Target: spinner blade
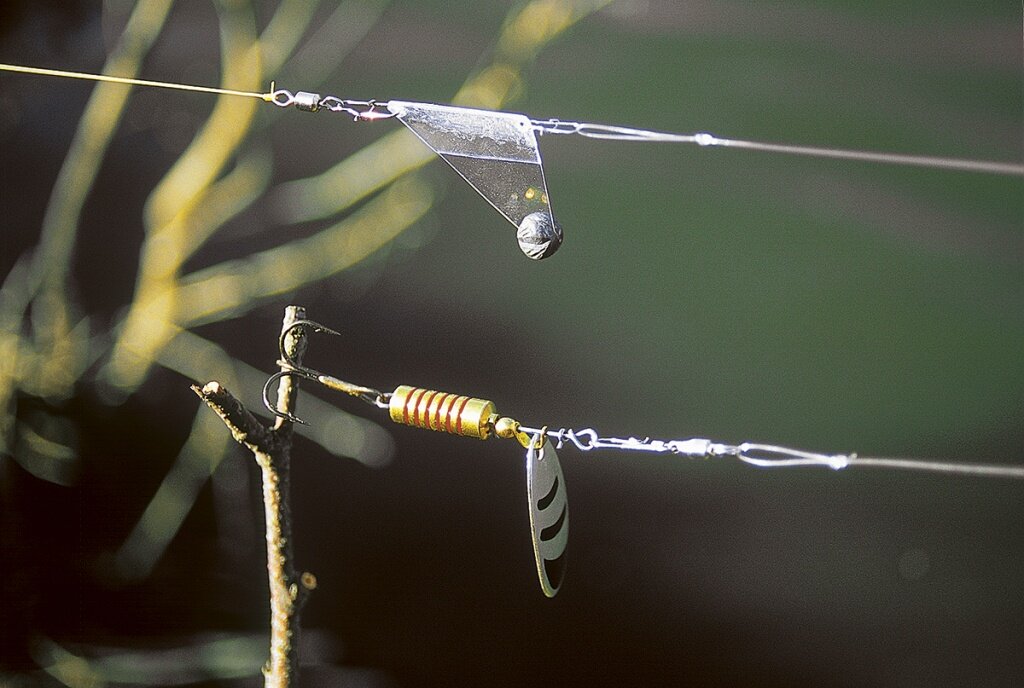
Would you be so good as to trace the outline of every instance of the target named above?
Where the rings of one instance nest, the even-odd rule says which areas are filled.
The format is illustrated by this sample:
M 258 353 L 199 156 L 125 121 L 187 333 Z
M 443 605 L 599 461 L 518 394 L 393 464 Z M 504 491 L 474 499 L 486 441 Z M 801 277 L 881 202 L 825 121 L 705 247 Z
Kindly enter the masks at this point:
M 550 441 L 545 437 L 543 445 L 538 448 L 536 439 L 531 445 L 526 455 L 528 496 L 530 511 L 531 534 L 537 571 L 541 587 L 546 597 L 554 597 L 563 581 L 566 561 L 565 557 L 569 527 L 569 517 L 565 482 L 557 455 Z

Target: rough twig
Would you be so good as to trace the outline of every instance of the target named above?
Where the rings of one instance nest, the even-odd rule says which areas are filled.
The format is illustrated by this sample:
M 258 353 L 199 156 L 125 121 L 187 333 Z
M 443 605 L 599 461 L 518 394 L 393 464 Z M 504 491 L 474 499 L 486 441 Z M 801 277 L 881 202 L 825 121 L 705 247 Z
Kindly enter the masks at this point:
M 315 577 L 309 572 L 298 574 L 293 564 L 291 522 L 289 495 L 290 458 L 293 424 L 280 416 L 272 428 L 267 428 L 258 420 L 225 388 L 215 380 L 201 387 L 192 388 L 225 422 L 234 439 L 252 451 L 262 473 L 271 609 L 271 637 L 270 656 L 264 669 L 265 685 L 269 688 L 284 688 L 298 684 L 298 644 L 300 611 L 307 593 L 315 587 Z M 279 387 L 277 407 L 280 412 L 293 414 L 298 388 L 291 376 L 283 376 Z M 300 362 L 307 341 L 298 328 L 285 342 L 291 361 Z M 285 313 L 282 332 L 295 322 L 305 318 L 304 308 L 289 305 Z

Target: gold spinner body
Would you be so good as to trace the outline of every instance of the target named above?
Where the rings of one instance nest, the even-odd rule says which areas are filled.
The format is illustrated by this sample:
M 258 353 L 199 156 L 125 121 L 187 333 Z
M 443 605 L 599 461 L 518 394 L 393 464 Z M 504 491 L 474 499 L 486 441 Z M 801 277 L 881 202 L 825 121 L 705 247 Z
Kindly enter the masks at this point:
M 486 439 L 494 433 L 494 425 L 498 418 L 494 403 L 488 400 L 403 385 L 395 389 L 389 400 L 390 417 L 396 423 L 463 436 Z

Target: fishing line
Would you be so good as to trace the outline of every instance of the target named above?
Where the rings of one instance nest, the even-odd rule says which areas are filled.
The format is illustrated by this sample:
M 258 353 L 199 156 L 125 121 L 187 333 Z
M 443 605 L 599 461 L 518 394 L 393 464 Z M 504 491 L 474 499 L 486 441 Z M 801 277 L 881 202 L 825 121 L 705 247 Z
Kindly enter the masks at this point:
M 842 149 L 723 138 L 705 132 L 686 134 L 557 119 L 536 120 L 520 114 L 407 101 L 354 100 L 308 92 L 273 88 L 263 93 L 14 65 L 0 64 L 0 71 L 5 71 L 256 98 L 283 108 L 291 107 L 308 112 L 323 110 L 349 115 L 355 122 L 396 118 L 436 153 L 516 228 L 517 241 L 523 253 L 536 261 L 552 255 L 563 242 L 563 231 L 552 211 L 538 141 L 541 135 L 574 135 L 591 139 L 654 143 L 681 143 L 707 147 L 733 148 L 799 156 L 867 162 L 1000 175 L 1024 176 L 1024 164 L 1018 163 Z
M 49 76 L 132 85 L 227 95 L 258 98 L 270 102 L 271 94 L 260 93 L 219 88 L 150 80 L 69 71 L 5 64 L 0 64 L 0 71 L 4 71 Z
M 542 128 L 542 133 L 573 134 L 596 139 L 641 142 L 689 143 L 701 146 L 718 146 L 811 157 L 854 160 L 897 165 L 904 165 L 971 172 L 976 172 L 1011 175 L 1024 175 L 1024 165 L 1020 164 L 942 157 L 914 155 L 771 143 L 746 140 L 720 138 L 706 132 L 695 134 L 679 134 L 588 123 L 569 123 L 555 120 L 534 123 Z

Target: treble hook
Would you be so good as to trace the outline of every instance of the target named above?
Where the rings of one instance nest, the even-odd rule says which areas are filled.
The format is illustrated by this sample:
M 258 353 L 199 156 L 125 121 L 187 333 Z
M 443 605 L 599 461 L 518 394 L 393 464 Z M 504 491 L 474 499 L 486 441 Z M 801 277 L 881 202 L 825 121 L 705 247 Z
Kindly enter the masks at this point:
M 317 322 L 310 320 L 297 320 L 282 331 L 279 340 L 279 348 L 280 358 L 278 362 L 282 369 L 269 377 L 263 388 L 263 402 L 267 409 L 276 416 L 301 424 L 306 424 L 303 420 L 291 413 L 279 410 L 271 401 L 270 392 L 274 383 L 287 376 L 293 376 L 313 381 L 331 389 L 355 396 L 379 408 L 387 408 L 389 396 L 375 389 L 353 384 L 297 363 L 289 352 L 287 337 L 297 328 L 308 328 L 313 332 L 318 332 L 341 336 L 341 333 Z

